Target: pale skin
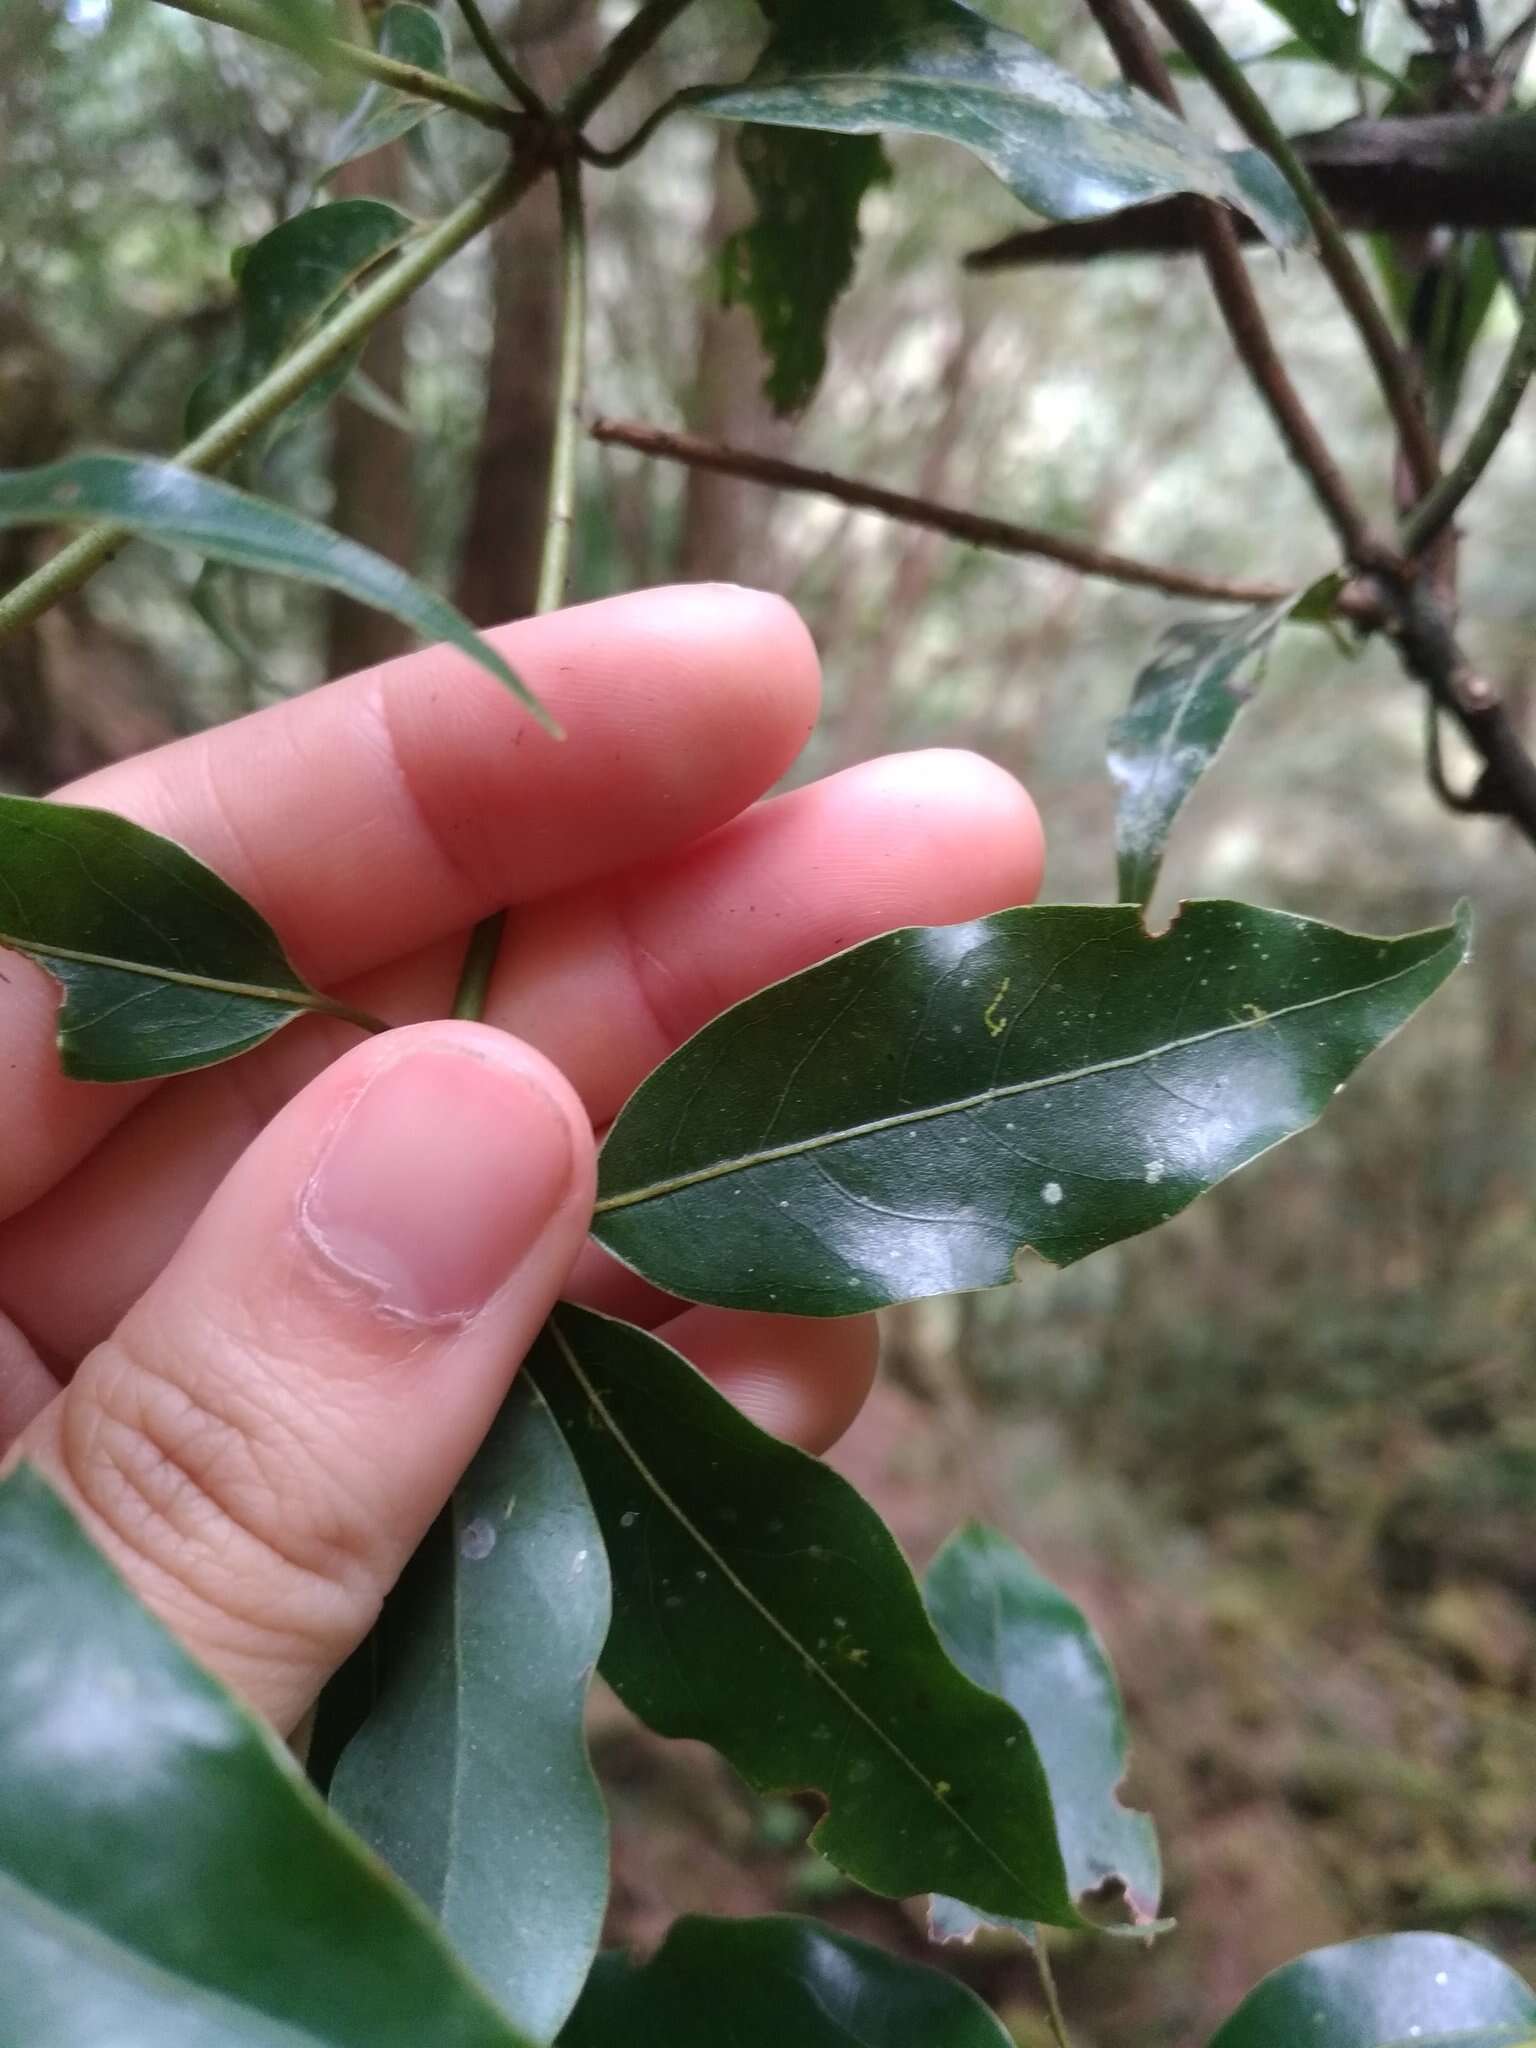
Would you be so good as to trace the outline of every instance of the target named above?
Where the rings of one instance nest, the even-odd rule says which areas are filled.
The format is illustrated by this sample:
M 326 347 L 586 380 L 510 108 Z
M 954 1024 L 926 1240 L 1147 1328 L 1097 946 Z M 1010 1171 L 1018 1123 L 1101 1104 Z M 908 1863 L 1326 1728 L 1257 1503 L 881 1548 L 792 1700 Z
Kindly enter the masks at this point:
M 159 1085 L 96 1087 L 62 1079 L 53 1039 L 58 990 L 30 961 L 0 957 L 0 1064 L 7 1106 L 0 1158 L 0 1450 L 32 1460 L 65 1495 L 135 1589 L 201 1659 L 286 1733 L 372 1623 L 382 1599 L 467 1463 L 551 1305 L 566 1294 L 658 1329 L 763 1425 L 814 1451 L 838 1439 L 870 1391 L 877 1339 L 867 1319 L 818 1323 L 689 1307 L 661 1296 L 588 1245 L 596 1138 L 647 1071 L 727 1004 L 840 948 L 899 924 L 955 921 L 1033 898 L 1043 855 L 1035 807 L 1011 776 L 975 756 L 947 751 L 891 757 L 765 801 L 815 726 L 819 671 L 805 628 L 780 600 L 720 585 L 649 592 L 515 625 L 492 636 L 571 735 L 551 743 L 507 694 L 459 657 L 434 649 L 95 775 L 58 795 L 119 812 L 192 848 L 259 907 L 313 983 L 403 1027 L 375 1038 L 307 1019 L 246 1060 Z M 503 904 L 512 908 L 484 1024 L 444 1023 L 469 927 Z

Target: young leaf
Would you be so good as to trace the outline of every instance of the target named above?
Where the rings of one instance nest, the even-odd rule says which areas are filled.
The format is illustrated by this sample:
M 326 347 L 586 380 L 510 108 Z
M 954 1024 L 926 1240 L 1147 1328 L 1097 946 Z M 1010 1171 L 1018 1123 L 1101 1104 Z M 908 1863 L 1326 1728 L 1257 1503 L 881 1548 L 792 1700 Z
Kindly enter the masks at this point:
M 1303 2040 L 1327 2048 L 1450 2048 L 1529 2048 L 1536 2039 L 1536 1993 L 1492 1954 L 1463 1939 L 1433 1933 L 1407 1933 L 1352 1941 L 1310 1953 L 1266 1976 L 1213 2036 L 1208 2048 L 1294 2048 Z
M 1290 598 L 1231 616 L 1181 621 L 1165 632 L 1151 661 L 1137 677 L 1128 710 L 1111 726 L 1107 766 L 1117 787 L 1116 832 L 1119 898 L 1145 907 L 1153 893 L 1172 823 L 1253 693 L 1276 634 L 1297 600 Z
M 558 738 L 560 729 L 505 661 L 453 606 L 377 554 L 293 512 L 167 462 L 100 453 L 71 457 L 45 467 L 0 472 L 0 526 L 106 522 L 168 547 L 184 547 L 215 560 L 324 586 L 402 620 L 424 637 L 453 644 L 515 693 L 545 728 Z
M 559 2048 L 735 2048 L 1009 2048 L 1010 2036 L 972 1992 L 954 1980 L 809 1921 L 783 1917 L 725 1921 L 689 1917 L 676 1922 L 658 1953 L 642 1967 L 615 1953 L 600 1960 Z
M 615 1584 L 614 1622 L 601 1669 L 625 1702 L 658 1733 L 709 1741 L 759 1790 L 815 1789 L 828 1803 L 813 1840 L 823 1855 L 862 1885 L 887 1895 L 948 1891 L 989 1912 L 1079 1926 L 1057 1846 L 1048 1788 L 1026 1726 L 1014 1709 L 965 1678 L 945 1657 L 904 1560 L 881 1520 L 843 1479 L 813 1458 L 760 1432 L 683 1359 L 652 1335 L 586 1310 L 560 1306 L 529 1365 L 581 1469 L 607 1544 Z
M 458 1953 L 531 2042 L 552 2041 L 580 1993 L 601 1936 L 608 1877 L 606 1814 L 582 1738 L 585 1695 L 610 1623 L 609 1579 L 600 1531 L 565 1441 L 529 1381 L 520 1378 L 472 1466 L 386 1607 L 378 1650 L 383 1685 L 375 1710 L 336 1764 L 330 1803 L 431 1909 Z
M 741 133 L 738 155 L 757 207 L 754 221 L 729 239 L 721 261 L 724 303 L 746 302 L 753 312 L 770 366 L 765 388 L 776 412 L 784 416 L 801 410 L 815 394 L 827 364 L 827 331 L 834 306 L 852 279 L 859 239 L 858 215 L 866 191 L 890 177 L 890 167 L 878 137 L 828 135 L 749 124 Z
M 1353 75 L 1361 64 L 1366 6 L 1362 4 L 1341 4 L 1341 0 L 1264 0 L 1264 4 L 1321 60 L 1332 68 Z
M 223 880 L 180 846 L 110 812 L 0 794 L 0 946 L 33 957 L 64 987 L 57 1037 L 62 1068 L 73 1079 L 114 1082 L 160 1077 L 200 1068 L 251 1050 L 306 1010 L 321 1010 L 371 1027 L 372 1021 L 318 993 L 292 967 L 271 927 Z
M 414 227 L 410 217 L 385 201 L 355 197 L 316 207 L 285 221 L 245 251 L 237 273 L 242 329 L 233 349 L 198 382 L 188 401 L 185 426 L 189 438 L 197 435 L 306 338 L 340 302 L 364 272 L 408 237 Z M 354 371 L 361 347 L 346 355 L 246 447 L 247 460 L 269 445 L 276 432 L 289 430 L 324 405 Z
M 347 163 L 406 135 L 438 109 L 433 102 L 415 99 L 377 82 L 368 85 L 328 145 L 322 181 Z M 384 11 L 378 30 L 377 47 L 381 55 L 442 76 L 449 66 L 441 23 L 428 9 L 405 0 L 398 0 Z
M 418 1906 L 324 1810 L 282 1745 L 194 1663 L 135 1600 L 41 1478 L 24 1466 L 0 1484 L 0 2040 L 41 2048 L 355 2048 L 528 2048 L 459 1966 Z
M 1083 1612 L 1002 1535 L 973 1524 L 953 1535 L 936 1557 L 922 1587 L 928 1613 L 950 1657 L 969 1678 L 1008 1701 L 1029 1724 L 1051 1792 L 1057 1835 L 1074 1900 L 1125 1901 L 1134 1922 L 1143 1926 L 1156 1918 L 1161 1889 L 1161 1864 L 1155 1828 L 1149 1816 L 1123 1806 L 1116 1793 L 1126 1771 L 1127 1741 L 1122 1700 L 1107 1653 Z M 934 1932 L 942 1939 L 969 1939 L 983 1920 L 955 1900 L 934 1899 Z
M 905 929 L 868 942 L 759 993 L 718 1018 L 653 1072 L 621 1112 L 602 1151 L 595 1232 L 607 1249 L 659 1286 L 693 1300 L 794 1314 L 836 1315 L 1008 1281 L 1023 1246 L 1063 1265 L 1166 1220 L 1247 1161 L 1310 1124 L 1365 1057 L 1438 988 L 1466 954 L 1468 922 L 1391 941 L 1361 937 L 1291 915 L 1228 902 L 1194 902 L 1164 936 L 1149 936 L 1135 907 L 1054 906 L 1009 910 L 961 926 Z
M 913 132 L 957 142 L 979 157 L 1027 207 L 1053 220 L 1087 219 L 1178 193 L 1196 192 L 1248 213 L 1267 238 L 1284 247 L 1306 241 L 1306 223 L 1285 180 L 1268 159 L 1252 151 L 1230 159 L 1147 97 L 1089 88 L 1022 38 L 992 23 L 958 0 L 847 0 L 833 8 L 821 0 L 798 0 L 780 10 L 777 26 L 755 70 L 743 84 L 689 95 L 693 110 L 718 118 L 850 134 Z

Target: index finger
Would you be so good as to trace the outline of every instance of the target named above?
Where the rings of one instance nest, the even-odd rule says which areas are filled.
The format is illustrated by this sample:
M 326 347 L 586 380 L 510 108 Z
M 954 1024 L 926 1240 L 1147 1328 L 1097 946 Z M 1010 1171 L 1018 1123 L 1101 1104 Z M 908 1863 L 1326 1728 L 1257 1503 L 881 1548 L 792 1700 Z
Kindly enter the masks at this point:
M 647 592 L 520 623 L 490 636 L 570 733 L 564 745 L 549 740 L 514 699 L 461 656 L 441 647 L 406 657 L 276 708 L 97 773 L 59 793 L 61 800 L 114 810 L 187 846 L 247 897 L 278 931 L 299 970 L 322 988 L 427 945 L 495 910 L 616 871 L 708 833 L 761 795 L 798 754 L 817 713 L 815 653 L 797 616 L 779 599 L 726 586 L 698 585 Z M 33 963 L 7 956 L 0 986 L 0 1064 L 14 1105 L 0 1168 L 0 1215 L 15 1213 L 69 1169 L 148 1092 L 146 1086 L 95 1087 L 62 1078 L 54 1045 L 58 989 Z

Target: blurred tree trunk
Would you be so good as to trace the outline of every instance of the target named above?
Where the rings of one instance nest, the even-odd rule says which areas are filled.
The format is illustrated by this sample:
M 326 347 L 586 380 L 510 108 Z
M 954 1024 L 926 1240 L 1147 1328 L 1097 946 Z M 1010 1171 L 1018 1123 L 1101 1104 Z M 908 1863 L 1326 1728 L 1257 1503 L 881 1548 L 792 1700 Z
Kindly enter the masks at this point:
M 561 316 L 559 219 L 553 179 L 545 179 L 514 212 L 497 223 L 490 236 L 493 337 L 487 372 L 486 407 L 456 595 L 459 606 L 477 626 L 487 626 L 529 614 L 536 597 L 552 440 Z M 538 82 L 551 93 L 583 73 L 598 53 L 600 38 L 594 11 L 583 7 L 561 21 L 538 9 L 527 9 L 527 35 L 536 48 Z M 514 32 L 509 42 L 516 57 L 521 39 Z
M 407 436 L 362 408 L 354 399 L 343 394 L 334 402 L 331 463 L 334 496 L 332 522 L 338 530 L 407 569 L 413 567 L 416 529 L 411 445 Z M 338 595 L 329 601 L 326 670 L 333 677 L 377 664 L 405 651 L 413 643 L 407 630 L 387 615 Z M 330 182 L 335 197 L 374 197 L 399 203 L 405 186 L 402 147 L 396 144 L 343 167 Z M 401 400 L 404 388 L 405 330 L 403 309 L 389 316 L 372 332 L 363 365 L 369 377 L 393 399 Z
M 751 312 L 744 306 L 722 306 L 716 273 L 720 254 L 730 236 L 751 219 L 751 199 L 737 162 L 734 131 L 725 125 L 716 142 L 713 201 L 705 241 L 706 270 L 700 284 L 701 313 L 688 425 L 711 439 L 781 453 L 791 438 L 791 428 L 775 418 L 762 393 L 764 361 Z M 771 518 L 775 498 L 761 487 L 696 469 L 687 474 L 677 573 L 686 580 L 749 580 Z
M 54 351 L 18 306 L 0 302 L 0 468 L 27 467 L 46 462 L 62 451 L 68 432 L 62 380 Z M 35 626 L 0 640 L 0 781 L 25 791 L 42 791 L 56 779 L 56 720 L 48 684 L 45 652 L 40 630 Z M 42 557 L 38 534 L 30 529 L 0 530 L 0 590 L 8 590 L 23 580 Z

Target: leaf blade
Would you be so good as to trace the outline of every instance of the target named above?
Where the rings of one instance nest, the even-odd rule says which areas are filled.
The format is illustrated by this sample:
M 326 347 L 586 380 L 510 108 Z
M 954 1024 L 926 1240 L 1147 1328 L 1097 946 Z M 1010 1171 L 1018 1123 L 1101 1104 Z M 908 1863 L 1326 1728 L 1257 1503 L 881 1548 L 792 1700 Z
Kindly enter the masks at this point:
M 1107 764 L 1116 789 L 1117 879 L 1121 900 L 1145 906 L 1153 893 L 1172 824 L 1250 700 L 1275 636 L 1299 600 L 1293 595 L 1275 604 L 1256 607 L 1233 617 L 1182 621 L 1169 628 L 1134 683 L 1129 706 L 1110 729 Z
M 429 1906 L 458 1953 L 532 2043 L 552 2042 L 581 1991 L 600 1939 L 608 1885 L 606 1812 L 585 1749 L 582 1709 L 610 1619 L 609 1579 L 600 1531 L 564 1439 L 528 1380 L 520 1379 L 441 1520 L 408 1569 L 383 1623 L 382 1690 L 374 1711 L 337 1761 L 330 1804 Z
M 514 693 L 553 737 L 562 736 L 552 718 L 505 661 L 453 606 L 372 551 L 296 513 L 165 461 L 102 454 L 70 457 L 36 469 L 0 472 L 0 526 L 105 522 L 166 546 L 188 548 L 210 559 L 320 585 L 395 617 L 426 638 L 452 644 Z
M 689 1917 L 675 1923 L 661 1949 L 642 1967 L 616 1955 L 603 1958 L 560 2044 L 563 2048 L 716 2048 L 727 2038 L 736 2048 L 917 2048 L 1008 2048 L 1009 2035 L 976 1996 L 958 1982 L 812 1922 L 779 1916 L 734 1922 Z
M 1149 936 L 1133 906 L 1049 906 L 1007 911 L 964 925 L 894 931 L 781 982 L 729 1010 L 658 1067 L 619 1113 L 600 1156 L 595 1235 L 628 1266 L 684 1298 L 793 1314 L 840 1315 L 939 1293 L 1005 1284 L 1024 1245 L 1061 1265 L 1164 1221 L 1228 1174 L 1314 1121 L 1366 1054 L 1394 1032 L 1465 957 L 1468 923 L 1384 942 L 1250 905 L 1192 902 L 1167 934 Z
M 1228 158 L 1143 95 L 1089 88 L 1023 38 L 997 27 L 960 0 L 922 0 L 894 9 L 883 0 L 832 9 L 815 4 L 786 8 L 758 65 L 744 83 L 691 95 L 692 108 L 708 117 L 857 134 L 905 131 L 955 141 L 975 154 L 1029 208 L 1053 220 L 1087 219 L 1183 192 L 1199 193 L 1247 212 L 1269 239 L 1284 247 L 1306 241 L 1306 224 L 1281 173 L 1257 152 Z
M 199 1068 L 252 1049 L 306 1011 L 320 1009 L 350 1015 L 310 986 L 291 965 L 274 931 L 238 893 L 185 849 L 113 813 L 0 794 L 0 946 L 35 958 L 65 989 L 57 1031 L 63 1071 L 73 1078 L 103 1082 L 158 1078 Z
M 1056 1830 L 1073 1898 L 1125 1899 L 1138 1926 L 1155 1921 L 1161 1893 L 1161 1861 L 1155 1826 L 1148 1815 L 1123 1806 L 1117 1794 L 1127 1766 L 1128 1743 L 1123 1704 L 1107 1653 L 1081 1609 L 1039 1572 L 1018 1548 L 995 1531 L 973 1524 L 955 1533 L 938 1552 L 922 1584 L 925 1604 L 949 1656 L 965 1674 L 1015 1707 L 1031 1729 L 1051 1792 Z M 944 1907 L 944 1939 L 968 1939 L 982 1921 L 955 1901 L 934 1901 Z
M 1395 2048 L 1408 2042 L 1459 2041 L 1463 2048 L 1521 2048 L 1536 2031 L 1536 1993 L 1491 1953 L 1459 1937 L 1429 1933 L 1409 1933 L 1362 1939 L 1311 1952 L 1266 1976 L 1213 2036 L 1208 2048 L 1292 2048 L 1296 2040 L 1325 2038 L 1329 2048 Z
M 708 1741 L 762 1791 L 815 1786 L 829 1801 L 813 1840 L 824 1855 L 866 1887 L 895 1896 L 932 1889 L 952 1891 L 990 1909 L 1068 1925 L 1082 1924 L 1066 1892 L 1045 1782 L 1027 1728 L 1014 1710 L 969 1681 L 945 1658 L 904 1560 L 873 1510 L 830 1468 L 757 1430 L 677 1354 L 652 1335 L 575 1306 L 561 1305 L 527 1365 L 562 1429 L 601 1522 L 615 1581 L 614 1621 L 601 1669 L 625 1702 L 659 1733 Z
M 836 304 L 852 280 L 859 241 L 859 214 L 864 197 L 874 185 L 888 181 L 892 172 L 878 137 L 826 135 L 749 124 L 743 128 L 737 154 L 756 206 L 755 219 L 731 237 L 721 257 L 724 304 L 745 303 L 751 308 L 769 364 L 765 390 L 777 414 L 785 416 L 801 411 L 815 394 L 827 365 L 827 331 Z
M 433 102 L 411 98 L 377 81 L 367 86 L 328 144 L 322 182 L 345 164 L 406 135 L 440 108 Z M 384 12 L 377 33 L 378 54 L 441 75 L 447 74 L 448 58 L 443 30 L 435 14 L 410 0 L 395 0 Z
M 447 2048 L 527 2048 L 464 1973 L 416 1906 L 327 1815 L 280 1744 L 190 1659 L 134 1599 L 41 1477 L 24 1465 L 0 1483 L 0 2029 L 3 2038 L 65 2048 L 200 2048 L 213 2038 L 234 2048 L 416 2048 L 427 2037 Z

